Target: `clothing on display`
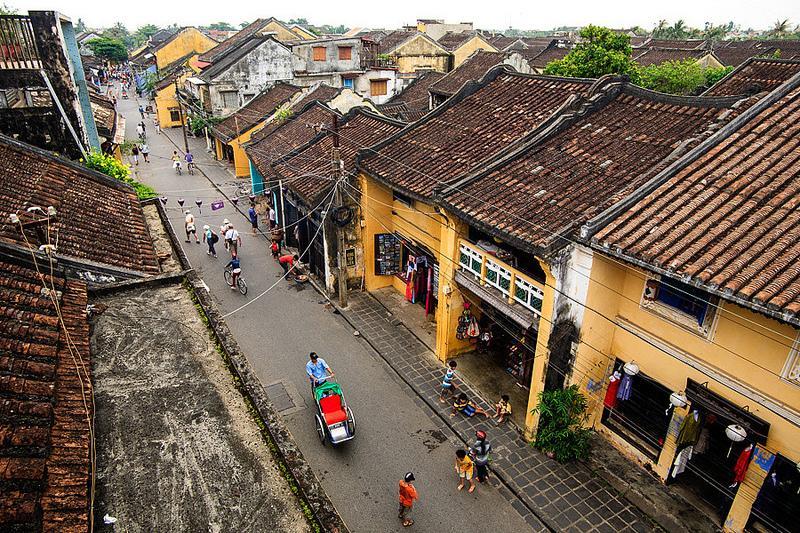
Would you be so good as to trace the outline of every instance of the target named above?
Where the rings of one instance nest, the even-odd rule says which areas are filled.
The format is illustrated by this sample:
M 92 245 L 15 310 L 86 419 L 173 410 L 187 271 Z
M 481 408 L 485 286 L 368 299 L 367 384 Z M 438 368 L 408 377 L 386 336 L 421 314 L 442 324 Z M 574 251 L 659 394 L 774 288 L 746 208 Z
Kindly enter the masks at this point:
M 695 409 L 685 417 L 681 424 L 677 440 L 677 447 L 680 448 L 688 444 L 693 445 L 698 441 L 702 427 L 702 420 L 699 411 Z
M 749 466 L 750 460 L 753 454 L 753 445 L 751 444 L 746 447 L 740 454 L 738 459 L 734 467 L 734 478 L 733 483 L 736 484 L 740 483 L 744 480 L 748 466 Z
M 632 376 L 626 373 L 623 373 L 619 387 L 616 397 L 620 400 L 628 400 L 631 396 L 633 380 Z
M 611 409 L 615 408 L 617 405 L 617 396 L 618 390 L 620 386 L 621 381 L 621 377 L 619 372 L 614 372 L 609 379 L 609 384 L 605 395 L 604 402 L 604 406 Z
M 693 446 L 689 445 L 684 448 L 677 454 L 673 463 L 672 477 L 674 478 L 678 475 L 684 472 L 689 461 L 692 457 L 693 451 Z

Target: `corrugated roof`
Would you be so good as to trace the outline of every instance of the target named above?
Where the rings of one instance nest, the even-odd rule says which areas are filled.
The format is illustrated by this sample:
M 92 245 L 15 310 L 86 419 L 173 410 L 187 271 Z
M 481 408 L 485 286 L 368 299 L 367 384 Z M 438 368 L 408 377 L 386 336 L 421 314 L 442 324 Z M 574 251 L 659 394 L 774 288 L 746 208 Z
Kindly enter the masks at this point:
M 796 75 L 757 103 L 718 135 L 710 139 L 665 172 L 650 187 L 621 205 L 622 209 L 593 238 L 594 244 L 601 249 L 673 277 L 699 285 L 722 297 L 800 326 L 800 158 L 800 132 L 800 73 Z

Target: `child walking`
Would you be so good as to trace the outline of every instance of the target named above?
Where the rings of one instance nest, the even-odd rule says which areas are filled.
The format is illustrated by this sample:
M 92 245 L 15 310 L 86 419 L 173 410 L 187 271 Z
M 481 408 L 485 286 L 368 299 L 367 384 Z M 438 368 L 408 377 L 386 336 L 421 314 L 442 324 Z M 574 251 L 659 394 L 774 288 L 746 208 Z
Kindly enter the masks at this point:
M 455 469 L 460 481 L 457 488 L 459 491 L 463 489 L 465 480 L 469 482 L 470 487 L 467 492 L 471 493 L 475 490 L 475 486 L 473 478 L 474 464 L 472 460 L 463 449 L 458 449 L 456 453 Z
M 456 374 L 455 373 L 457 366 L 457 362 L 452 359 L 449 363 L 443 378 L 439 399 L 441 403 L 446 403 L 445 395 L 453 396 L 455 394 L 456 386 L 454 382 Z

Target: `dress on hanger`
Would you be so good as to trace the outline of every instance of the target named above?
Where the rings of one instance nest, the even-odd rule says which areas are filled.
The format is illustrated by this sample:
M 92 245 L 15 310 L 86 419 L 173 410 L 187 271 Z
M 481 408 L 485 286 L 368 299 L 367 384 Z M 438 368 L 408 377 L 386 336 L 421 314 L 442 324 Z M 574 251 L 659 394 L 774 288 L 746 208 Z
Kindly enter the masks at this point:
M 632 389 L 632 377 L 626 373 L 623 373 L 619 387 L 616 397 L 620 400 L 628 400 L 630 397 Z
M 734 467 L 734 483 L 740 483 L 744 480 L 746 472 L 750 462 L 750 459 L 753 453 L 753 449 L 752 445 L 748 445 L 741 453 Z
M 612 378 L 608 385 L 605 396 L 604 401 L 605 407 L 612 409 L 616 408 L 617 404 L 617 396 L 618 390 L 620 386 L 621 380 L 616 378 L 612 376 Z

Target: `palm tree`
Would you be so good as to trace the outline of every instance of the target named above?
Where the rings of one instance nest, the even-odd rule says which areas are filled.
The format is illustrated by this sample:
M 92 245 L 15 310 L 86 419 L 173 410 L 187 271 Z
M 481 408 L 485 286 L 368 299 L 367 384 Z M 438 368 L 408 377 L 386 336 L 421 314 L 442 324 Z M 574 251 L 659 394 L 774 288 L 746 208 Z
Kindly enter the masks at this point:
M 666 35 L 667 24 L 667 20 L 661 19 L 653 30 L 652 35 L 653 38 L 664 38 Z
M 773 36 L 778 37 L 783 37 L 787 34 L 789 27 L 789 19 L 785 19 L 781 20 L 777 20 L 772 28 L 769 33 Z
M 685 38 L 689 33 L 686 28 L 685 21 L 680 18 L 670 29 L 671 37 L 675 39 Z

